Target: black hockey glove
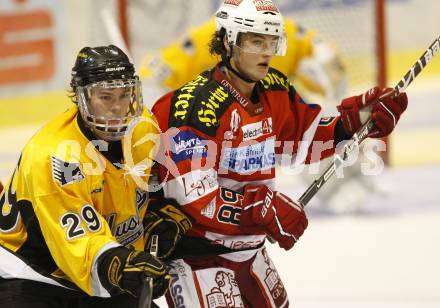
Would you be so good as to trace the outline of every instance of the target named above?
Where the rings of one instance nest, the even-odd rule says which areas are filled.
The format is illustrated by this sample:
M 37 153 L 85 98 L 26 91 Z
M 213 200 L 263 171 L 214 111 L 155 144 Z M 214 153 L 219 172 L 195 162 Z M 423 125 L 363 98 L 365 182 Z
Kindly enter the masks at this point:
M 158 250 L 157 257 L 163 259 L 169 256 L 173 250 L 176 244 L 179 240 L 192 226 L 190 218 L 185 215 L 179 208 L 180 207 L 174 199 L 157 198 L 149 200 L 146 214 L 143 220 L 145 245 L 145 251 L 148 251 L 150 247 L 150 242 L 153 235 L 158 235 Z
M 127 292 L 135 297 L 139 297 L 142 285 L 142 280 L 146 277 L 153 277 L 153 298 L 157 298 L 163 295 L 169 287 L 170 277 L 167 272 L 165 264 L 148 253 L 143 251 L 139 251 L 120 246 L 106 251 L 98 260 L 98 274 L 101 282 L 111 295 L 115 295 L 123 292 Z

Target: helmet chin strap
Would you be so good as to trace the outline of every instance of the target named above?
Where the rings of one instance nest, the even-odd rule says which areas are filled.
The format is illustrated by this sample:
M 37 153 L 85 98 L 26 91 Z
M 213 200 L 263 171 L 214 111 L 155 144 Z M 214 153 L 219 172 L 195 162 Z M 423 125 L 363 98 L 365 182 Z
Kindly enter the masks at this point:
M 233 68 L 230 62 L 231 58 L 230 55 L 229 57 L 225 51 L 222 55 L 223 61 L 226 66 L 226 68 L 232 72 L 238 77 L 244 81 L 248 83 L 256 83 L 260 81 L 258 80 L 254 80 L 243 74 L 239 72 Z M 230 48 L 230 49 L 232 53 L 233 45 L 234 44 L 229 44 Z
M 244 81 L 248 83 L 256 83 L 260 81 L 258 80 L 254 80 L 245 76 L 234 69 L 230 63 L 230 57 L 228 57 L 226 61 L 226 67 L 231 71 L 238 77 Z

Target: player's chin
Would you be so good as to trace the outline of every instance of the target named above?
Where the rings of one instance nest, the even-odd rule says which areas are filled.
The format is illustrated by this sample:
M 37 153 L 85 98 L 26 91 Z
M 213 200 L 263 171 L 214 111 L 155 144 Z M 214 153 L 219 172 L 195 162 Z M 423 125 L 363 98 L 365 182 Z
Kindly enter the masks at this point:
M 255 76 L 257 80 L 261 80 L 262 79 L 266 76 L 269 70 L 269 66 L 267 65 L 257 65 L 256 69 L 255 70 Z

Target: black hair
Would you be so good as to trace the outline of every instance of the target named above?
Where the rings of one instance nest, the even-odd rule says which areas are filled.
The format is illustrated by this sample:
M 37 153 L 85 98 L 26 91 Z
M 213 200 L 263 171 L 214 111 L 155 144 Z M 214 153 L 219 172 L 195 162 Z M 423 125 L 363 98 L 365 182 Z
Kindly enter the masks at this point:
M 223 66 L 224 65 L 236 75 L 243 80 L 250 83 L 259 82 L 244 75 L 233 68 L 230 63 L 230 57 L 228 53 L 224 44 L 224 40 L 226 33 L 226 29 L 221 27 L 221 30 L 214 33 L 209 44 L 209 50 L 212 55 L 220 55 Z M 241 38 L 241 34 L 238 34 L 237 40 L 237 44 L 240 44 Z M 231 50 L 232 52 L 232 45 Z
M 223 57 L 227 53 L 226 49 L 224 45 L 224 39 L 226 34 L 226 30 L 225 28 L 221 28 L 221 30 L 215 32 L 212 36 L 211 40 L 209 44 L 209 50 L 211 55 L 219 55 Z

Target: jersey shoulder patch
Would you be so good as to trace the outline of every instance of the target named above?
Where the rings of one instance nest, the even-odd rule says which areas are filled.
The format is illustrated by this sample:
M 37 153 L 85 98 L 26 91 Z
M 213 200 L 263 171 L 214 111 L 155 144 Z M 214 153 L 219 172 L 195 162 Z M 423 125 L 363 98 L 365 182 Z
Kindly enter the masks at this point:
M 211 77 L 212 71 L 206 71 L 176 91 L 171 99 L 171 108 L 169 118 L 169 127 L 175 127 L 188 126 L 193 127 L 206 134 L 214 137 L 220 124 L 220 119 L 230 105 L 234 102 L 234 98 L 224 87 Z
M 289 91 L 289 88 L 291 84 L 289 79 L 284 74 L 277 70 L 271 67 L 268 72 L 266 76 L 260 81 L 260 85 L 267 91 Z
M 80 163 L 68 162 L 64 161 L 56 157 L 52 156 L 51 158 L 53 179 L 57 182 L 62 186 L 64 186 L 74 182 L 80 182 L 85 179 L 85 177 L 80 168 Z

